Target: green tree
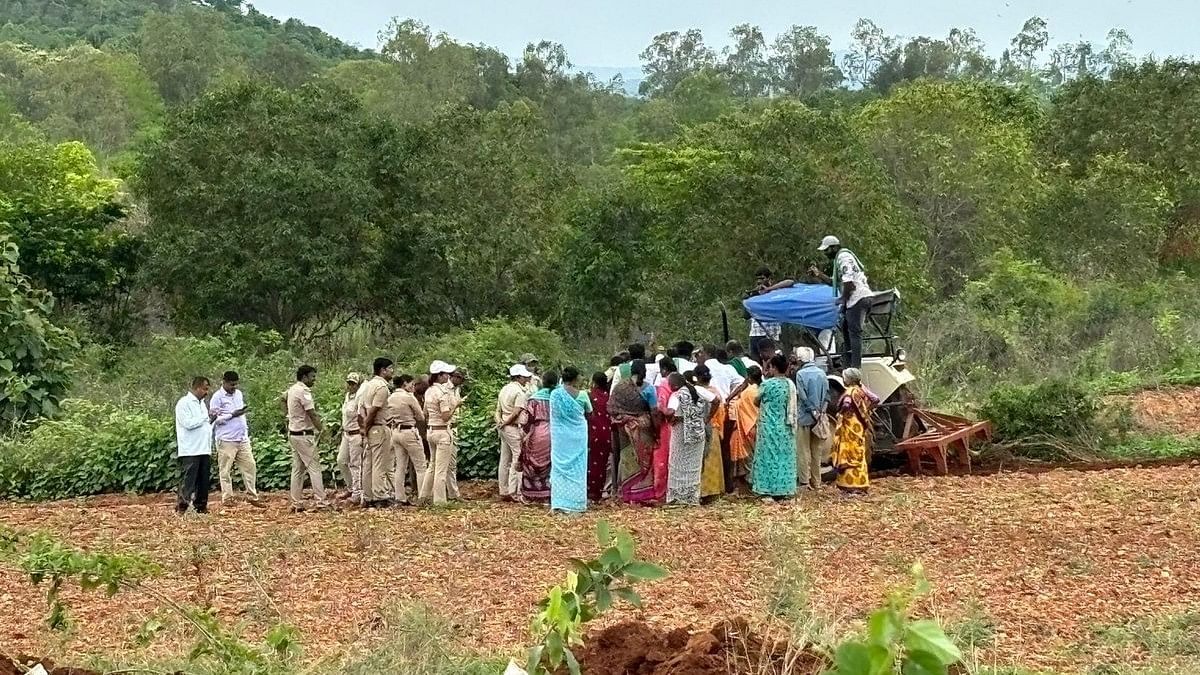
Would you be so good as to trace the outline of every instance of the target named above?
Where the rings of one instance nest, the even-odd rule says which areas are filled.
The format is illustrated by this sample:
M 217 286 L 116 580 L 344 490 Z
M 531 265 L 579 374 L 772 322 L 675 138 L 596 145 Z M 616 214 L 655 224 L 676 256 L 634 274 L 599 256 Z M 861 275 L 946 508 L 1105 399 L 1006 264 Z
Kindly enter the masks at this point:
M 1045 181 L 1035 155 L 1029 119 L 1037 104 L 1010 90 L 993 84 L 920 82 L 897 89 L 891 96 L 868 104 L 857 116 L 857 124 L 871 149 L 888 170 L 908 206 L 914 210 L 922 227 L 921 238 L 928 253 L 928 272 L 942 290 L 955 290 L 972 273 L 981 258 L 1001 246 L 1021 247 L 1027 238 L 1031 216 L 1045 194 Z
M 725 58 L 723 69 L 729 80 L 729 86 L 735 96 L 743 100 L 766 96 L 771 92 L 772 78 L 765 39 L 760 28 L 749 24 L 740 24 L 731 29 L 730 36 L 732 43 L 725 51 Z
M 715 63 L 715 54 L 704 42 L 702 32 L 695 28 L 682 33 L 675 31 L 665 32 L 655 36 L 652 43 L 640 54 L 646 76 L 640 86 L 640 94 L 650 97 L 662 96 L 670 93 L 684 79 L 698 71 L 712 67 Z
M 818 32 L 817 27 L 795 25 L 777 37 L 773 44 L 770 60 L 774 79 L 774 88 L 782 94 L 797 96 L 808 96 L 824 90 L 841 86 L 845 76 L 836 64 L 829 37 Z
M 22 250 L 24 271 L 36 285 L 51 292 L 62 301 L 83 302 L 101 299 L 130 285 L 137 260 L 138 241 L 118 226 L 124 215 L 124 209 L 118 199 L 119 181 L 102 177 L 92 154 L 80 143 L 72 142 L 54 146 L 39 144 L 8 146 L 0 145 L 0 231 Z
M 359 315 L 365 310 L 379 249 L 379 232 L 373 223 L 379 208 L 373 177 L 372 145 L 375 132 L 355 98 L 328 86 L 307 85 L 291 92 L 249 82 L 216 92 L 193 108 L 173 116 L 146 155 L 137 184 L 148 204 L 150 222 L 147 230 L 149 279 L 164 293 L 180 326 L 211 330 L 229 322 L 258 324 L 291 336 L 306 334 L 319 324 Z
M 0 347 L 0 421 L 0 425 L 7 429 L 16 423 L 37 417 L 54 415 L 69 388 L 69 357 L 79 348 L 70 332 L 50 323 L 54 298 L 44 291 L 33 288 L 18 267 L 19 251 L 16 245 L 0 232 Z
M 919 302 L 926 288 L 922 271 L 925 253 L 916 225 L 891 188 L 882 167 L 855 137 L 852 129 L 840 114 L 818 112 L 792 102 L 779 102 L 765 110 L 724 116 L 719 121 L 686 130 L 672 142 L 641 146 L 628 152 L 630 185 L 644 193 L 658 213 L 650 245 L 660 253 L 654 267 L 664 281 L 646 289 L 641 308 L 680 329 L 702 330 L 715 328 L 718 299 L 734 303 L 751 282 L 753 270 L 764 263 L 786 275 L 800 274 L 811 264 L 826 264 L 815 248 L 823 235 L 835 233 L 850 245 L 868 266 L 874 285 L 903 285 L 907 297 Z M 678 307 L 694 308 L 681 318 Z
M 1062 269 L 1093 278 L 1113 278 L 1132 281 L 1142 280 L 1153 276 L 1158 267 L 1159 252 L 1166 241 L 1172 204 L 1169 191 L 1154 171 L 1145 165 L 1132 162 L 1122 155 L 1102 155 L 1092 159 L 1086 174 L 1077 178 L 1067 175 L 1056 176 L 1047 204 L 1040 210 L 1035 237 L 1044 243 L 1038 255 Z
M 1148 166 L 1168 189 L 1172 207 L 1163 255 L 1164 260 L 1193 264 L 1200 256 L 1200 145 L 1194 142 L 1195 111 L 1200 104 L 1200 65 L 1178 60 L 1157 61 L 1148 60 L 1137 66 L 1117 66 L 1106 80 L 1090 74 L 1068 82 L 1055 93 L 1041 140 L 1055 159 L 1074 176 L 1085 176 L 1101 156 L 1124 156 L 1128 161 Z
M 227 29 L 227 20 L 224 14 L 201 8 L 192 7 L 169 13 L 155 12 L 146 15 L 139 32 L 138 56 L 142 65 L 157 85 L 163 98 L 170 104 L 180 104 L 190 102 L 206 91 L 222 69 L 228 65 L 232 49 Z
M 405 308 L 416 304 L 421 322 L 429 326 L 464 325 L 478 318 L 526 313 L 541 321 L 556 310 L 546 294 L 557 285 L 558 263 L 564 234 L 559 204 L 570 180 L 546 151 L 545 126 L 536 108 L 520 102 L 488 112 L 462 107 L 444 110 L 432 120 L 406 129 L 396 141 L 377 148 L 378 164 L 387 175 L 380 182 L 384 203 L 389 205 L 382 244 L 385 260 L 407 267 L 419 259 L 420 281 L 412 283 L 403 269 L 385 275 L 393 284 L 380 286 L 379 305 L 401 320 L 413 320 Z
M 44 59 L 31 96 L 35 119 L 53 140 L 81 140 L 103 156 L 110 156 L 129 147 L 140 131 L 156 123 L 162 112 L 162 102 L 153 84 L 134 57 L 127 54 L 115 54 L 80 45 Z
M 851 31 L 853 44 L 845 59 L 845 73 L 852 83 L 866 85 L 889 53 L 893 51 L 897 38 L 887 36 L 879 26 L 869 19 L 859 19 Z

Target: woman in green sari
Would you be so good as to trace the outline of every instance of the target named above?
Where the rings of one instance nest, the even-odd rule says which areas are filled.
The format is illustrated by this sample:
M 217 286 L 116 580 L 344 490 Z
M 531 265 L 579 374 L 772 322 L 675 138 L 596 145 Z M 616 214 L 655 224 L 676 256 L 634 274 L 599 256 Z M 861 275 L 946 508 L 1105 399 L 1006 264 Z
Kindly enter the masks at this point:
M 794 496 L 797 489 L 796 471 L 795 426 L 797 418 L 795 386 L 787 376 L 788 364 L 786 357 L 777 354 L 766 362 L 766 379 L 759 390 L 759 418 L 757 426 L 757 437 L 751 472 L 752 491 L 768 500 Z

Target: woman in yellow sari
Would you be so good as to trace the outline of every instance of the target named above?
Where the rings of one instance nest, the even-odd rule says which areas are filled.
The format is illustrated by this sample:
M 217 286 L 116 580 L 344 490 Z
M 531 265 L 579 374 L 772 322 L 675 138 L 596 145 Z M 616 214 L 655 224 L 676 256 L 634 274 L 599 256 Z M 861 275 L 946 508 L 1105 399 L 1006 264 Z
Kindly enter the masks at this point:
M 873 437 L 872 411 L 880 403 L 879 398 L 862 384 L 862 374 L 857 368 L 845 369 L 842 375 L 846 390 L 839 399 L 837 407 L 837 422 L 832 449 L 832 461 L 837 472 L 836 485 L 844 491 L 852 493 L 865 493 L 869 487 L 868 453 Z
M 720 392 L 712 383 L 712 374 L 708 366 L 701 364 L 692 371 L 696 379 L 698 388 L 703 387 L 714 397 L 710 404 L 706 428 L 707 440 L 706 450 L 703 460 L 700 489 L 701 499 L 710 499 L 725 493 L 725 479 L 723 469 L 723 458 L 721 444 L 721 436 L 727 416 L 725 402 L 722 398 Z
M 748 367 L 746 379 L 740 389 L 730 394 L 729 413 L 733 418 L 734 428 L 730 445 L 730 458 L 734 477 L 743 477 L 749 474 L 749 464 L 755 446 L 757 435 L 758 407 L 757 403 L 759 386 L 762 382 L 762 370 L 757 366 Z

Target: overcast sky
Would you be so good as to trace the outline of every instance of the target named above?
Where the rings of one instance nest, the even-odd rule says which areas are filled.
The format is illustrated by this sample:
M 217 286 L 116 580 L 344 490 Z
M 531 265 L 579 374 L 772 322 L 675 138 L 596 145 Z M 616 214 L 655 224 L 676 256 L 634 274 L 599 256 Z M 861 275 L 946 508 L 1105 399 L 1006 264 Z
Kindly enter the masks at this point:
M 602 2 L 591 0 L 251 0 L 260 11 L 282 18 L 295 17 L 359 46 L 375 48 L 379 31 L 391 17 L 413 17 L 464 42 L 486 43 L 510 55 L 519 55 L 527 43 L 545 39 L 564 44 L 574 64 L 589 66 L 637 66 L 640 52 L 656 33 L 695 27 L 702 29 L 709 45 L 722 46 L 730 26 L 745 22 L 760 25 L 769 38 L 792 24 L 814 25 L 832 37 L 835 49 L 847 48 L 850 28 L 859 17 L 871 18 L 890 34 L 944 36 L 951 27 L 974 27 L 992 53 L 998 54 L 1029 16 L 1040 15 L 1048 21 L 1053 43 L 1086 39 L 1102 43 L 1109 28 L 1122 27 L 1131 33 L 1136 54 L 1189 55 L 1197 53 L 1197 27 L 1200 23 L 1200 3 L 1196 0 L 863 0 L 856 2 L 797 0 L 606 0 Z

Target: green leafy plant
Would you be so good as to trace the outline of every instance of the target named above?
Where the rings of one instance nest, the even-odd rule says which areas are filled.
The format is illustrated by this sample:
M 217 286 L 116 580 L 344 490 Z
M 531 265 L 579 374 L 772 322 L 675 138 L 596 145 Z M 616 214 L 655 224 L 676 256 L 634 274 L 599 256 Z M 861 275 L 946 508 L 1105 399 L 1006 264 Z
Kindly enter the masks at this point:
M 160 567 L 141 556 L 82 551 L 74 549 L 48 535 L 41 533 L 26 535 L 9 530 L 0 530 L 0 559 L 12 562 L 25 574 L 33 585 L 48 584 L 46 598 L 48 606 L 47 625 L 53 630 L 65 630 L 70 624 L 67 608 L 59 596 L 64 583 L 76 578 L 84 591 L 101 590 L 110 598 L 123 587 L 134 585 L 142 579 L 160 573 Z
M 526 670 L 533 675 L 549 675 L 565 664 L 572 675 L 580 675 L 580 666 L 571 648 L 582 644 L 582 626 L 612 607 L 617 598 L 641 608 L 641 598 L 633 588 L 634 583 L 662 579 L 668 574 L 664 569 L 654 564 L 635 559 L 635 542 L 625 531 L 612 532 L 606 521 L 600 521 L 596 527 L 597 541 L 603 551 L 597 560 L 586 561 L 573 558 L 568 560 L 572 568 L 564 583 L 552 587 L 539 605 L 540 611 L 533 620 L 531 631 L 539 642 L 529 650 Z
M 872 613 L 868 620 L 867 633 L 864 639 L 845 642 L 838 647 L 834 655 L 834 667 L 825 675 L 946 675 L 948 668 L 962 660 L 962 654 L 936 621 L 929 619 L 912 620 L 910 610 L 913 601 L 929 592 L 929 587 L 919 563 L 912 568 L 913 580 L 912 588 L 892 593 L 886 606 Z
M 980 409 L 981 417 L 994 421 L 1000 439 L 1015 441 L 1049 436 L 1061 439 L 1078 439 L 1093 432 L 1099 406 L 1096 396 L 1083 383 L 1053 379 L 1029 386 L 1001 386 L 991 392 Z

